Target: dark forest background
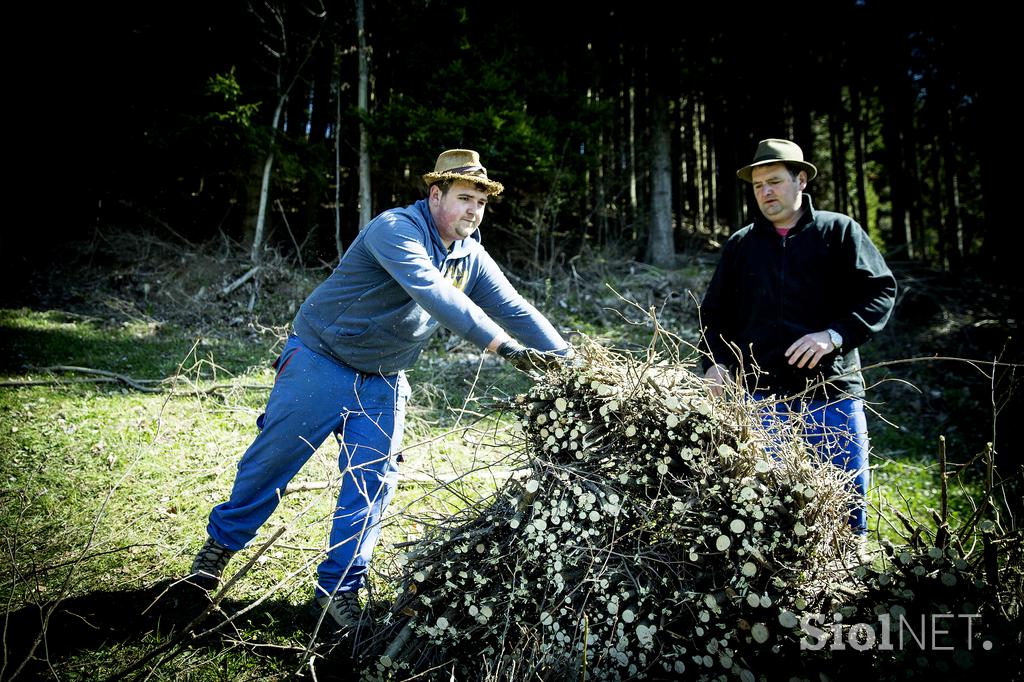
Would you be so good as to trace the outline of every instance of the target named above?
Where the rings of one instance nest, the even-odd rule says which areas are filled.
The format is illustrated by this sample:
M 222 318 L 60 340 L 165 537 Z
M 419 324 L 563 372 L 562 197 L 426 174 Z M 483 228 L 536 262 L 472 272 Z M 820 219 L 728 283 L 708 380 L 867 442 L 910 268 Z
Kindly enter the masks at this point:
M 373 213 L 423 197 L 422 176 L 445 148 L 473 147 L 507 191 L 489 205 L 482 240 L 519 289 L 562 330 L 641 357 L 699 335 L 699 301 L 725 239 L 757 212 L 748 187 L 734 176 L 766 136 L 794 138 L 820 171 L 809 188 L 817 208 L 847 212 L 865 226 L 897 275 L 900 290 L 892 321 L 865 349 L 878 540 L 914 548 L 888 563 L 908 577 L 876 584 L 882 610 L 937 614 L 986 603 L 1006 616 L 1005 639 L 982 664 L 1019 670 L 1023 463 L 1015 423 L 1024 407 L 1019 371 L 1024 362 L 1016 176 L 1020 39 L 1013 11 L 984 0 L 962 3 L 883 0 L 800 2 L 469 2 L 465 0 L 182 0 L 174 2 L 19 4 L 5 10 L 5 217 L 0 237 L 0 529 L 5 549 L 0 587 L 8 606 L 0 678 L 21 671 L 82 679 L 119 679 L 143 671 L 158 678 L 290 679 L 309 666 L 304 584 L 310 557 L 333 507 L 333 454 L 306 471 L 313 486 L 285 502 L 311 511 L 265 563 L 248 561 L 225 609 L 238 614 L 288 584 L 235 629 L 195 628 L 176 598 L 153 610 L 169 579 L 189 569 L 211 504 L 223 498 L 274 374 L 270 367 L 298 305 L 325 276 Z M 382 546 L 394 553 L 443 519 L 471 472 L 496 481 L 508 462 L 473 418 L 526 388 L 532 379 L 441 332 L 415 367 L 406 440 L 417 453 L 404 466 L 396 522 Z M 936 679 L 979 679 L 979 670 L 944 670 L 940 652 L 905 661 L 860 656 L 855 665 L 877 679 L 906 678 L 916 665 Z M 955 536 L 976 573 L 917 581 L 932 551 Z M 326 659 L 320 679 L 349 674 L 352 665 Z M 382 609 L 392 590 L 383 586 L 374 601 Z
M 2 233 L 8 273 L 39 267 L 54 242 L 80 236 L 98 225 L 157 225 L 196 241 L 224 236 L 250 249 L 258 261 L 264 243 L 297 256 L 305 265 L 334 262 L 369 214 L 422 197 L 421 176 L 443 149 L 462 146 L 479 149 L 491 175 L 509 187 L 485 223 L 485 243 L 510 264 L 556 264 L 594 248 L 668 268 L 747 223 L 755 206 L 735 174 L 763 137 L 791 137 L 821 170 L 810 189 L 818 207 L 850 213 L 867 228 L 891 261 L 913 261 L 951 271 L 1012 278 L 1014 262 L 1009 161 L 1017 74 L 1009 19 L 975 2 L 944 13 L 933 3 L 836 0 L 811 5 L 748 3 L 467 3 L 462 1 L 230 2 L 139 3 L 80 6 L 14 21 L 28 68 L 15 67 L 20 103 L 10 135 L 27 156 L 15 185 L 23 183 L 31 220 L 15 220 Z M 365 55 L 365 105 L 360 107 L 360 54 Z

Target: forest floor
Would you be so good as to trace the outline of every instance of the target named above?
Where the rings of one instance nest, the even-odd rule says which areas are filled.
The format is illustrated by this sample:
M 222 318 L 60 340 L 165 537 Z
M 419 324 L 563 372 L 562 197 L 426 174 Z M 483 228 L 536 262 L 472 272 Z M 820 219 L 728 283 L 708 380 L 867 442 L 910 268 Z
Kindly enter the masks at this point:
M 304 608 L 332 509 L 337 457 L 329 443 L 318 449 L 254 546 L 240 553 L 229 572 L 252 561 L 221 607 L 239 616 L 229 626 L 184 628 L 197 611 L 178 599 L 172 587 L 205 537 L 205 516 L 229 492 L 237 459 L 255 433 L 253 424 L 273 383 L 271 367 L 299 303 L 329 272 L 328 267 L 302 268 L 273 254 L 252 276 L 242 248 L 225 240 L 198 245 L 111 230 L 63 247 L 9 295 L 0 313 L 0 525 L 5 550 L 0 585 L 5 611 L 1 679 L 265 679 L 305 672 L 317 679 L 344 678 L 349 671 L 317 668 L 311 620 Z M 862 352 L 870 393 L 874 484 L 871 496 L 876 541 L 901 533 L 898 513 L 925 519 L 941 504 L 940 450 L 950 473 L 995 442 L 998 457 L 1010 450 L 1012 417 L 1021 406 L 1018 374 L 992 361 L 1022 362 L 1020 292 L 969 278 L 893 262 L 901 288 L 894 319 Z M 410 404 L 404 477 L 376 557 L 371 600 L 387 601 L 398 547 L 421 536 L 447 515 L 493 492 L 509 476 L 501 435 L 510 422 L 502 401 L 527 389 L 529 379 L 456 338 L 439 333 L 409 377 L 415 391 Z M 711 250 L 681 253 L 678 268 L 664 271 L 616 258 L 610 249 L 509 278 L 566 334 L 583 334 L 624 352 L 646 351 L 654 337 L 651 309 L 664 330 L 657 351 L 684 359 L 697 339 L 698 302 L 717 259 Z M 948 500 L 953 516 L 969 514 L 987 472 L 974 462 L 964 468 Z M 265 553 L 256 548 L 278 528 L 284 533 Z

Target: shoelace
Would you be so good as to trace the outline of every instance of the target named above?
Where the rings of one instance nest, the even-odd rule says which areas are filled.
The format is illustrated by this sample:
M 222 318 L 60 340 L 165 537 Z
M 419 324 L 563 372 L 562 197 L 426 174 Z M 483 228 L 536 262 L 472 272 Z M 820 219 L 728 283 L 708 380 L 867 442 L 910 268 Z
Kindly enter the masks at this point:
M 193 562 L 192 571 L 195 574 L 201 573 L 212 576 L 219 577 L 235 552 L 227 549 L 212 540 L 208 540 Z
M 343 626 L 356 624 L 360 619 L 363 611 L 359 605 L 358 597 L 355 592 L 348 591 L 336 594 L 334 598 L 330 600 L 328 611 L 337 624 Z M 323 597 L 317 602 L 322 608 L 327 597 Z

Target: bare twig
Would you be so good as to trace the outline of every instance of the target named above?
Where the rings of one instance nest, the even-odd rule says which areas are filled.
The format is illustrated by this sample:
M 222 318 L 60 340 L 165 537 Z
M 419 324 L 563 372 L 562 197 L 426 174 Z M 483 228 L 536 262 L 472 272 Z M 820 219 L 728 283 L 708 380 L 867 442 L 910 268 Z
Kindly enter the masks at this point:
M 940 508 L 937 520 L 936 543 L 936 547 L 945 548 L 948 536 L 948 482 L 946 460 L 946 442 L 944 436 L 939 436 L 939 465 L 940 487 Z
M 226 296 L 230 294 L 254 277 L 260 271 L 261 267 L 259 264 L 251 268 L 245 273 L 230 284 L 224 287 L 221 293 Z
M 275 199 L 275 203 L 280 213 L 289 235 L 295 248 L 297 258 L 300 268 L 306 269 L 302 257 L 301 248 L 294 235 L 280 199 Z
M 33 368 L 39 371 L 56 372 L 73 372 L 96 375 L 109 378 L 125 384 L 139 391 L 150 393 L 157 393 L 162 392 L 160 388 L 155 388 L 143 385 L 145 383 L 154 383 L 154 380 L 140 380 L 121 374 L 104 370 L 75 366 L 58 365 L 52 366 Z
M 0 381 L 0 386 L 22 387 L 29 386 L 62 385 L 72 383 L 120 383 L 146 393 L 164 393 L 168 387 L 183 384 L 189 386 L 191 390 L 183 392 L 187 394 L 212 396 L 228 390 L 247 390 L 270 391 L 271 385 L 254 384 L 222 383 L 199 389 L 194 383 L 182 379 L 180 373 L 164 379 L 139 379 L 106 370 L 82 367 L 57 365 L 45 367 L 30 367 L 29 370 L 52 372 L 74 372 L 99 375 L 95 377 L 41 380 L 10 380 Z
M 244 566 L 229 579 L 217 592 L 211 599 L 210 604 L 198 615 L 186 625 L 182 629 L 176 636 L 165 644 L 150 651 L 130 666 L 105 679 L 110 682 L 124 678 L 141 669 L 149 662 L 158 659 L 154 666 L 155 669 L 172 658 L 183 642 L 191 636 L 194 629 L 218 608 L 220 604 L 240 578 L 246 574 L 259 559 L 287 529 L 287 526 L 281 526 L 274 533 L 257 551 Z

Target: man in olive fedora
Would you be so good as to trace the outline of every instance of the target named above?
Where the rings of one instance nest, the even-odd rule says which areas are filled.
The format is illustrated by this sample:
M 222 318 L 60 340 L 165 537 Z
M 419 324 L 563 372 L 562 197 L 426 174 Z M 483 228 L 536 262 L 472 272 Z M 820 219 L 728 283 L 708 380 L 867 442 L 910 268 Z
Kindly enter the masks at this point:
M 868 486 L 868 443 L 863 401 L 865 390 L 857 348 L 885 326 L 895 303 L 896 281 L 877 248 L 859 224 L 844 214 L 815 210 L 805 188 L 818 172 L 805 158 L 800 147 L 787 139 L 765 139 L 759 143 L 752 162 L 738 170 L 736 176 L 751 185 L 761 216 L 729 237 L 701 305 L 705 375 L 717 392 L 734 377 L 757 398 L 765 399 L 771 419 L 783 421 L 796 413 L 803 417 L 808 440 L 821 454 L 850 473 L 860 502 L 851 512 L 850 522 L 856 535 L 866 535 L 867 528 L 865 496 Z
M 433 170 L 423 176 L 429 196 L 408 206 L 384 211 L 364 227 L 332 273 L 303 303 L 293 322 L 293 331 L 275 364 L 277 376 L 264 413 L 257 421 L 260 431 L 240 461 L 229 499 L 212 510 L 207 528 L 208 539 L 195 558 L 188 581 L 208 590 L 216 588 L 230 557 L 250 542 L 278 504 L 280 493 L 318 447 L 333 433 L 340 446 L 341 485 L 326 556 L 319 566 L 313 607 L 342 633 L 359 624 L 362 613 L 358 598 L 379 533 L 381 515 L 396 490 L 406 401 L 411 393 L 405 375 L 440 324 L 479 347 L 499 354 L 522 370 L 543 370 L 563 360 L 570 349 L 553 325 L 516 291 L 480 243 L 479 229 L 489 198 L 503 192 L 503 184 L 489 178 L 476 150 L 454 149 L 440 153 Z

